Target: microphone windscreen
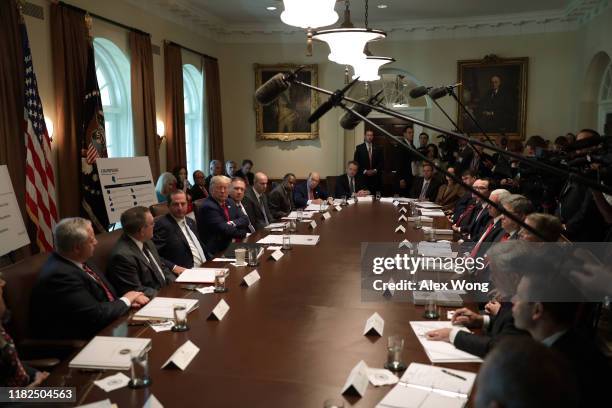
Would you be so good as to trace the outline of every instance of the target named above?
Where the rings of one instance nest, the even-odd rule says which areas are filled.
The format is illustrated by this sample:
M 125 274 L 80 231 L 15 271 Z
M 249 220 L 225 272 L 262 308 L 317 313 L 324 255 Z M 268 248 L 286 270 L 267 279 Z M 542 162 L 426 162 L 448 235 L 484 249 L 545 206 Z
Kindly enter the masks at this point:
M 255 93 L 255 97 L 258 102 L 263 105 L 267 105 L 271 103 L 277 99 L 284 91 L 288 89 L 290 84 L 286 81 L 283 73 L 278 73 L 271 78 L 258 88 Z
M 445 96 L 448 94 L 447 89 L 444 87 L 440 87 L 436 88 L 430 89 L 428 93 L 431 98 L 435 100 Z
M 342 117 L 340 121 L 341 127 L 346 130 L 351 130 L 355 129 L 362 119 L 351 112 L 346 112 Z M 362 115 L 367 116 L 371 112 L 371 108 L 367 106 L 359 105 L 355 105 L 357 106 L 353 106 L 353 109 Z
M 409 94 L 411 98 L 415 99 L 423 96 L 427 94 L 429 89 L 429 88 L 424 86 L 420 86 L 411 90 Z

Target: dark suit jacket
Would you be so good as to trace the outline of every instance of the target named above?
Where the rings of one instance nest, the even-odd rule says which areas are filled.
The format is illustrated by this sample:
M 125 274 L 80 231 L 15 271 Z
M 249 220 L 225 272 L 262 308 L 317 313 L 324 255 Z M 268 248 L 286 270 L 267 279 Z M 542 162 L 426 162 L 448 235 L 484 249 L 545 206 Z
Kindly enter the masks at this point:
M 196 184 L 189 190 L 189 194 L 191 197 L 192 201 L 195 201 L 199 199 L 205 198 L 208 196 L 208 192 L 206 190 L 206 194 L 205 192 L 201 187 Z
M 471 219 L 469 224 L 466 229 L 470 236 L 470 240 L 474 241 L 478 241 L 483 232 L 485 231 L 491 219 L 487 209 L 481 212 L 482 206 L 477 206 L 473 211 Z
M 155 220 L 154 235 L 152 240 L 160 256 L 162 261 L 171 272 L 176 264 L 187 269 L 194 267 L 193 256 L 189 244 L 183 232 L 171 214 L 168 214 Z M 195 238 L 199 240 L 196 222 L 189 217 L 185 217 L 186 224 L 194 234 Z M 208 253 L 204 244 L 200 242 L 203 251 L 206 259 L 212 259 L 212 255 Z
M 254 183 L 254 173 L 250 172 L 249 172 L 245 175 L 242 170 L 243 169 L 239 169 L 235 172 L 234 176 L 243 178 L 248 184 L 248 185 L 252 186 Z
M 285 217 L 292 211 L 296 208 L 294 203 L 292 194 L 286 191 L 281 182 L 269 193 L 268 197 L 268 201 L 269 207 L 273 217 L 276 219 L 279 219 Z
M 398 183 L 401 180 L 405 180 L 408 186 L 412 181 L 414 175 L 412 173 L 412 163 L 415 159 L 414 154 L 405 147 L 399 145 L 395 148 L 396 152 L 397 176 Z M 414 145 L 411 146 L 416 149 Z
M 302 208 L 307 206 L 308 199 L 307 182 L 303 182 L 295 186 L 293 193 L 293 197 L 296 208 Z M 321 189 L 320 185 L 315 188 L 313 192 L 314 199 L 321 199 L 326 200 L 328 196 L 327 192 Z
M 125 232 L 119 239 L 111 252 L 106 274 L 109 279 L 120 293 L 124 293 L 130 291 L 141 291 L 148 297 L 154 297 L 160 288 L 174 281 L 175 276 L 168 267 L 161 259 L 153 242 L 147 241 L 143 243 L 144 247 L 150 252 L 161 269 L 164 276 L 165 280 L 160 276 L 159 272 L 155 266 L 150 264 L 147 258 L 128 235 Z
M 469 353 L 483 358 L 500 340 L 506 336 L 519 335 L 530 335 L 526 332 L 518 329 L 514 326 L 514 319 L 512 315 L 512 303 L 503 301 L 497 315 L 492 317 L 489 326 L 479 335 L 470 333 L 463 331 L 459 331 L 455 338 L 454 344 L 456 348 Z
M 598 348 L 592 339 L 587 338 L 574 329 L 570 329 L 552 344 L 551 349 L 556 351 L 569 363 L 572 373 L 576 376 L 581 406 L 586 407 L 590 407 L 603 406 L 602 402 L 609 399 L 609 388 L 612 383 L 612 371 L 609 361 L 605 356 Z
M 472 193 L 468 191 L 463 194 L 457 201 L 455 205 L 452 220 L 455 224 L 459 218 L 463 213 L 469 204 L 473 203 Z
M 384 156 L 382 148 L 372 144 L 372 164 L 371 166 L 366 145 L 365 142 L 356 147 L 354 155 L 354 159 L 359 165 L 358 172 L 363 176 L 365 170 L 376 169 L 377 173 L 372 176 L 364 176 L 364 182 L 373 195 L 377 191 L 381 190 L 382 184 L 382 174 L 384 167 Z
M 558 215 L 566 227 L 566 235 L 571 241 L 586 242 L 594 242 L 601 241 L 604 237 L 606 224 L 594 201 L 591 190 L 587 187 L 581 184 L 574 182 L 568 182 L 562 189 L 559 201 Z
M 210 195 L 195 212 L 198 229 L 201 241 L 206 245 L 208 251 L 215 255 L 221 251 L 225 251 L 233 239 L 243 239 L 248 231 L 249 220 L 236 206 L 233 200 L 228 197 L 227 202 L 230 219 L 234 225 L 228 223 L 223 209 L 217 201 Z
M 242 202 L 252 224 L 257 231 L 263 228 L 267 225 L 265 221 L 264 210 L 269 223 L 273 222 L 274 220 L 269 208 L 268 202 L 268 198 L 265 193 L 261 195 L 264 209 L 263 211 L 255 193 L 252 187 L 248 187 L 245 192 L 245 196 Z
M 462 197 L 463 193 L 463 189 L 459 184 L 455 184 L 451 187 L 447 184 L 442 184 L 439 188 L 435 200 L 436 204 L 442 205 L 444 210 L 449 210 L 454 208 L 458 200 Z
M 336 178 L 336 183 L 334 195 L 337 198 L 341 198 L 345 196 L 350 199 L 351 195 L 348 176 L 346 173 Z M 355 192 L 366 189 L 367 187 L 364 182 L 362 174 L 357 173 L 354 180 L 355 186 Z
M 458 168 L 458 176 L 461 176 L 464 171 L 469 169 L 473 159 L 474 151 L 470 146 L 466 146 L 462 151 L 459 151 L 459 156 L 457 160 L 456 165 Z
M 122 295 L 117 293 L 111 283 L 107 281 L 103 274 L 97 273 L 101 280 L 105 282 L 107 286 L 116 298 L 113 302 L 109 301 L 103 288 L 91 277 L 84 271 L 71 262 L 53 252 L 44 265 L 32 291 L 30 312 L 32 332 L 36 338 L 59 339 L 89 339 L 117 318 L 127 312 L 129 308 L 118 296 Z M 88 264 L 90 268 L 97 272 L 94 265 Z
M 437 178 L 433 177 L 432 178 L 429 183 L 426 193 L 426 197 L 428 201 L 434 202 L 436 198 L 439 188 L 441 184 Z M 410 194 L 409 192 L 410 197 L 414 198 L 418 198 L 420 196 L 421 190 L 423 186 L 424 179 L 423 177 L 415 178 L 410 189 Z
M 501 219 L 494 224 L 493 228 L 483 242 L 492 243 L 494 243 L 499 242 L 505 233 L 505 231 L 502 226 L 501 221 Z

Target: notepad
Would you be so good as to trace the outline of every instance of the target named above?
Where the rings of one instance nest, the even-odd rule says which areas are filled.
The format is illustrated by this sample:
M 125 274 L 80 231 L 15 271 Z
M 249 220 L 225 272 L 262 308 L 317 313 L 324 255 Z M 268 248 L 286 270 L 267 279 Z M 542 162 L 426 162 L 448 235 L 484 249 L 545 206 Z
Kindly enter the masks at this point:
M 132 319 L 135 320 L 168 320 L 174 318 L 174 305 L 180 305 L 185 306 L 187 313 L 189 313 L 197 308 L 199 304 L 197 299 L 176 298 L 160 297 L 155 297 L 135 314 Z
M 430 209 L 420 209 L 421 213 L 423 216 L 432 217 L 444 217 L 445 215 L 443 211 L 442 210 Z
M 461 408 L 465 406 L 477 375 L 470 372 L 426 365 L 417 363 L 411 363 L 397 385 L 386 395 L 376 407 L 381 408 Z
M 431 202 L 416 202 L 415 205 L 420 208 L 431 209 L 437 209 L 442 207 L 441 205 Z
M 290 241 L 291 245 L 305 245 L 309 246 L 316 245 L 319 241 L 320 238 L 319 235 L 301 235 L 295 234 L 290 236 Z M 268 235 L 256 242 L 259 244 L 266 244 L 283 245 L 283 235 Z
M 151 339 L 145 338 L 111 337 L 107 336 L 96 336 L 69 362 L 69 368 L 87 369 L 118 370 L 128 370 L 131 366 L 131 357 L 133 354 L 137 355 L 151 348 Z
M 471 362 L 483 362 L 479 357 L 457 349 L 454 345 L 444 341 L 431 341 L 426 338 L 426 333 L 432 330 L 443 328 L 453 328 L 451 321 L 411 321 L 410 324 L 414 332 L 425 351 L 428 357 L 432 363 L 448 363 Z
M 227 273 L 228 269 L 224 268 L 191 268 L 193 269 L 188 269 L 183 272 L 177 277 L 176 282 L 181 283 L 214 283 L 215 275 L 218 271 L 222 271 Z
M 312 211 L 317 212 L 321 210 L 326 211 L 327 211 L 328 207 L 328 204 L 324 203 L 322 204 L 310 204 L 306 207 L 305 207 L 304 211 Z

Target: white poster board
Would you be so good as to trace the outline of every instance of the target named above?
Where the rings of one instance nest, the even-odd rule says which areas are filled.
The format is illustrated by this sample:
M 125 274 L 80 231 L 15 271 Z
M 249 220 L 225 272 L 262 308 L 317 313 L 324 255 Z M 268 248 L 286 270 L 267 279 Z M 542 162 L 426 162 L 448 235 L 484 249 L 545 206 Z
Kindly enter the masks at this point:
M 135 206 L 143 206 L 148 207 L 157 203 L 155 188 L 150 167 L 149 159 L 146 157 L 112 158 L 98 158 L 96 161 L 97 166 L 107 213 L 110 223 L 115 223 L 120 221 L 121 214 L 126 210 Z
M 7 165 L 0 165 L 0 256 L 30 244 L 30 242 L 21 213 L 19 209 Z

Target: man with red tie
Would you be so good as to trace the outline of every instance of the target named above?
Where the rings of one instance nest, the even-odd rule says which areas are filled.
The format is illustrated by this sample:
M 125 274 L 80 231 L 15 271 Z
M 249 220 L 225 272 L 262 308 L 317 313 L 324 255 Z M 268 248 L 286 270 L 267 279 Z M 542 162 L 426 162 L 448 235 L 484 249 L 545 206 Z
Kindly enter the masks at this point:
M 367 189 L 373 194 L 377 191 L 380 191 L 382 187 L 382 174 L 384 166 L 384 160 L 382 148 L 374 146 L 373 142 L 374 138 L 374 132 L 371 130 L 366 130 L 364 137 L 364 143 L 357 146 L 354 155 L 354 161 L 358 162 L 359 171 L 362 172 Z
M 297 208 L 303 208 L 310 204 L 320 204 L 324 202 L 328 199 L 328 193 L 320 188 L 320 175 L 316 172 L 311 172 L 308 176 L 306 182 L 299 184 L 294 188 L 293 195 L 294 203 Z
M 239 210 L 233 199 L 229 197 L 229 190 L 231 179 L 225 176 L 215 176 L 211 179 L 210 190 L 209 188 L 210 195 L 195 212 L 196 220 L 201 241 L 213 255 L 226 250 L 232 241 L 241 240 L 245 237 L 249 226 L 249 219 L 243 212 Z
M 516 194 L 511 194 L 500 202 L 504 208 L 504 209 L 511 213 L 521 220 L 524 221 L 526 217 L 534 211 L 531 201 L 522 195 Z M 519 231 L 521 228 L 515 221 L 504 215 L 502 215 L 502 226 L 505 232 L 501 240 L 503 241 L 508 240 L 515 240 L 519 239 Z
M 150 300 L 140 291 L 128 291 L 121 296 L 116 293 L 115 289 L 102 274 L 97 273 L 95 265 L 86 262 L 92 257 L 97 242 L 90 221 L 82 218 L 75 217 L 61 220 L 54 229 L 54 239 L 56 251 L 51 254 L 45 264 L 32 291 L 30 312 L 32 333 L 35 337 L 49 339 L 89 339 L 102 329 L 131 308 L 139 308 Z
M 472 258 L 483 256 L 490 244 L 501 241 L 505 231 L 502 226 L 502 214 L 496 207 L 489 205 L 487 208 L 489 215 L 491 218 L 487 227 L 473 248 L 470 254 Z M 500 202 L 507 197 L 510 196 L 510 192 L 504 189 L 497 189 L 492 191 L 489 199 L 496 204 L 501 206 Z

